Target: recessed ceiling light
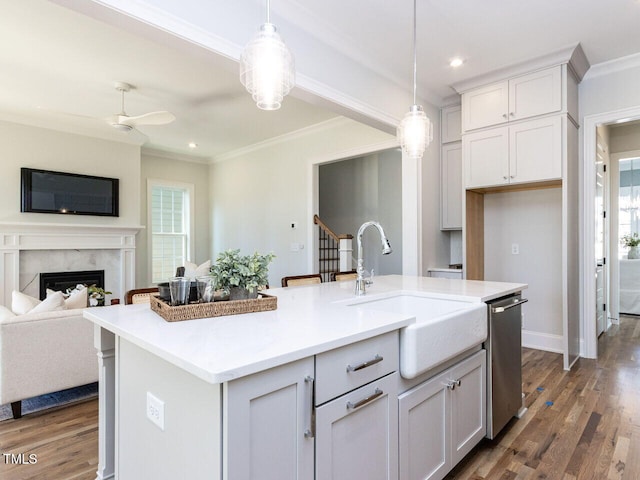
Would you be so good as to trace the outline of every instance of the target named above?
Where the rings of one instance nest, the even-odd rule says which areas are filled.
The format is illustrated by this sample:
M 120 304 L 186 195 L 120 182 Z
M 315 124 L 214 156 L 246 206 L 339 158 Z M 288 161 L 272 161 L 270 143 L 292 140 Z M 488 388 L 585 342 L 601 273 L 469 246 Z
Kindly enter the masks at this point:
M 198 144 L 194 142 L 190 142 L 188 145 L 189 148 L 194 149 L 198 147 Z
M 462 66 L 464 62 L 462 58 L 456 57 L 457 58 L 453 58 L 450 62 L 450 66 L 454 68 Z

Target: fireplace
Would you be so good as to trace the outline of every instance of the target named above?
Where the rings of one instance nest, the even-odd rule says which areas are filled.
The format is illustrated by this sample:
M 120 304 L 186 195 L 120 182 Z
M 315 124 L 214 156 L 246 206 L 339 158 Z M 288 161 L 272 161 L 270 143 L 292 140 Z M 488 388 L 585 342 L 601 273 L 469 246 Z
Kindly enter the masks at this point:
M 104 270 L 104 288 L 112 291 L 115 298 L 123 298 L 128 290 L 135 288 L 135 261 L 136 235 L 141 227 L 101 225 L 17 223 L 0 222 L 0 305 L 11 305 L 12 291 L 20 291 L 35 298 L 39 296 L 39 277 L 41 272 Z M 71 287 L 75 285 L 77 279 L 73 279 Z
M 65 292 L 68 288 L 73 288 L 78 284 L 83 284 L 89 286 L 94 284 L 98 287 L 104 288 L 104 270 L 90 270 L 86 271 L 78 271 L 62 272 L 40 273 L 40 299 L 43 300 L 46 298 L 46 293 L 47 289 Z

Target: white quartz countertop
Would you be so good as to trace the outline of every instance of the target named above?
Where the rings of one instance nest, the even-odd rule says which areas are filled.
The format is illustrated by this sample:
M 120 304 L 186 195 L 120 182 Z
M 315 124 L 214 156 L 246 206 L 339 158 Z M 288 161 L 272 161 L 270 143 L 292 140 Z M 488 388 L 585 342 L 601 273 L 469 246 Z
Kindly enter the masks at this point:
M 354 280 L 305 286 L 271 289 L 267 293 L 278 296 L 278 308 L 273 311 L 172 322 L 168 322 L 151 310 L 149 305 L 122 305 L 85 309 L 84 316 L 99 326 L 210 383 L 221 383 L 405 327 L 416 320 L 411 316 L 359 308 L 349 304 L 364 299 L 354 295 Z M 392 275 L 375 277 L 375 283 L 367 288 L 366 298 L 384 297 L 399 293 L 419 293 L 433 297 L 474 302 L 483 302 L 526 289 L 526 284 L 475 281 Z

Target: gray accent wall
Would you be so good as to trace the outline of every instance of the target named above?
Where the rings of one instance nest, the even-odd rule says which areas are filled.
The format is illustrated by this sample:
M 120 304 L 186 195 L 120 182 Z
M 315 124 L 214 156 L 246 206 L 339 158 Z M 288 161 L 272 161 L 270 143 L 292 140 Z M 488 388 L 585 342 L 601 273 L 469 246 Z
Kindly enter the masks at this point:
M 336 234 L 353 234 L 354 259 L 358 257 L 356 237 L 360 225 L 372 219 L 381 223 L 393 248 L 393 253 L 387 256 L 382 256 L 380 238 L 375 228 L 371 227 L 366 230 L 363 238 L 365 267 L 369 271 L 373 268 L 377 275 L 402 274 L 402 159 L 400 150 L 395 148 L 366 156 L 320 165 L 319 170 L 319 216 Z

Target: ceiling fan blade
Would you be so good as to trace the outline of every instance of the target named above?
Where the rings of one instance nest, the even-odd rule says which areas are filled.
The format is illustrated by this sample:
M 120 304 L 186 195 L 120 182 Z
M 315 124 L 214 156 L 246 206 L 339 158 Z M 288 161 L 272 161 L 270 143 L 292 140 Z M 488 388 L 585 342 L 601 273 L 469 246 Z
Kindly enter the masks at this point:
M 123 119 L 120 122 L 133 127 L 141 125 L 163 125 L 171 123 L 176 119 L 175 115 L 167 111 L 158 111 L 156 112 L 152 112 L 137 116 L 125 117 L 119 116 Z

